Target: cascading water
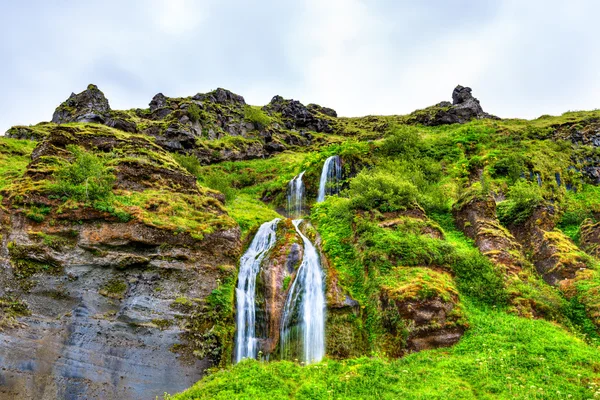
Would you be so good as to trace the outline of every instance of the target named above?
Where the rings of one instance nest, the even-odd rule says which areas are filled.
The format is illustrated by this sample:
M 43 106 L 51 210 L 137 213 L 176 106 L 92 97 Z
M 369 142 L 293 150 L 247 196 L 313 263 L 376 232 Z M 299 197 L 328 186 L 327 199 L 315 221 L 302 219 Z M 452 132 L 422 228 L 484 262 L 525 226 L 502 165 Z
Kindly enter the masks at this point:
M 238 284 L 236 289 L 237 307 L 237 326 L 235 362 L 236 363 L 245 358 L 256 358 L 257 354 L 257 340 L 255 336 L 256 310 L 256 280 L 264 257 L 276 242 L 276 231 L 277 225 L 280 219 L 278 218 L 269 222 L 262 224 L 249 247 L 240 260 L 240 265 L 238 279 Z
M 336 155 L 327 158 L 324 163 L 320 180 L 319 190 L 317 200 L 317 202 L 321 202 L 325 200 L 325 196 L 339 193 L 339 183 L 341 179 L 342 172 L 340 158 Z
M 297 271 L 296 276 L 290 288 L 283 311 L 281 330 L 281 359 L 302 358 L 305 363 L 317 362 L 321 360 L 325 353 L 325 299 L 323 275 L 319 256 L 314 246 L 306 236 L 300 231 L 299 226 L 303 220 L 294 220 L 293 223 L 304 244 L 304 255 L 300 266 Z
M 304 184 L 302 180 L 305 171 L 303 171 L 295 177 L 288 183 L 287 204 L 287 210 L 290 217 L 295 218 L 301 217 L 303 208 L 304 194 Z

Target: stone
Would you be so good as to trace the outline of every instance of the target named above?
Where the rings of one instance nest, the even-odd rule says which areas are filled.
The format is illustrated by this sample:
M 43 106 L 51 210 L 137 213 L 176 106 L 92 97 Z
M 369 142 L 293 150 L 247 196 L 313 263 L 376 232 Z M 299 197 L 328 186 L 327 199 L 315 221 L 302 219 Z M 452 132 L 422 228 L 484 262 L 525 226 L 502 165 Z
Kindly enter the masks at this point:
M 54 113 L 51 121 L 55 123 L 80 122 L 90 122 L 103 123 L 105 119 L 109 116 L 111 109 L 108 101 L 101 90 L 96 86 L 90 83 L 85 91 L 78 94 L 72 93 L 70 97 L 57 108 Z
M 163 95 L 165 94 L 159 93 L 154 96 L 149 104 L 150 111 L 153 112 L 161 108 L 163 108 L 167 107 L 168 103 L 167 102 L 167 97 Z
M 445 101 L 437 104 L 431 107 L 413 112 L 410 116 L 409 121 L 429 126 L 434 126 L 447 124 L 466 123 L 474 119 L 482 119 L 484 118 L 497 119 L 499 118 L 484 112 L 478 99 L 473 97 L 471 88 L 458 85 L 453 91 L 452 95 L 453 103 Z
M 287 129 L 299 129 L 304 128 L 318 132 L 330 133 L 334 131 L 329 120 L 319 117 L 314 106 L 312 112 L 305 106 L 297 100 L 286 100 L 281 96 L 277 95 L 272 98 L 269 104 L 263 107 L 264 110 L 270 113 L 281 113 L 282 117 L 284 118 Z

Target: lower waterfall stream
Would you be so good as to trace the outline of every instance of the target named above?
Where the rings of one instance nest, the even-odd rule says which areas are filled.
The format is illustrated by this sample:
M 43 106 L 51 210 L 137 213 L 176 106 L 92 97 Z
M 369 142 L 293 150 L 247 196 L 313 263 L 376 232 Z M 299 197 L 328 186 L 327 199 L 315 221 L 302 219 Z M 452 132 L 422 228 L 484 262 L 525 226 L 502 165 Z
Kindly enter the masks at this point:
M 269 250 L 272 248 L 276 240 L 276 229 L 280 219 L 278 218 L 269 222 L 262 224 L 249 247 L 240 260 L 240 266 L 236 291 L 237 330 L 235 348 L 235 363 L 239 362 L 244 358 L 256 358 L 257 354 L 257 340 L 255 336 L 256 324 L 256 281 L 260 268 L 261 264 Z
M 325 299 L 323 275 L 319 256 L 317 250 L 308 238 L 300 231 L 299 226 L 304 220 L 299 219 L 293 221 L 296 231 L 302 239 L 304 247 L 304 253 L 302 261 L 288 294 L 283 312 L 281 328 L 281 359 L 300 358 L 306 363 L 317 362 L 321 360 L 325 353 Z

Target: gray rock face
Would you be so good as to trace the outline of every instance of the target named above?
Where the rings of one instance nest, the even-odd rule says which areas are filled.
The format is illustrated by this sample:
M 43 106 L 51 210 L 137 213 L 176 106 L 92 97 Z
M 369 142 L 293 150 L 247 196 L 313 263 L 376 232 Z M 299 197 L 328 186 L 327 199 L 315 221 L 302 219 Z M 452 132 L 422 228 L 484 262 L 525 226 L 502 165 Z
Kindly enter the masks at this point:
M 193 249 L 166 243 L 160 232 L 155 229 L 116 224 L 85 223 L 78 228 L 78 240 L 54 249 L 45 247 L 30 235 L 31 223 L 21 217 L 13 217 L 11 233 L 5 234 L 0 249 L 0 297 L 17 297 L 28 306 L 31 315 L 19 318 L 19 324 L 0 332 L 0 399 L 153 399 L 165 392 L 174 393 L 185 389 L 201 378 L 205 369 L 213 365 L 211 358 L 200 359 L 176 351 L 174 346 L 181 343 L 189 315 L 174 305 L 177 298 L 205 298 L 217 287 L 218 275 L 213 268 L 205 267 L 203 263 L 223 265 L 234 262 L 235 257 L 222 247 L 235 246 L 239 232 L 222 232 L 207 241 L 204 250 Z M 15 248 L 32 260 L 42 261 L 62 267 L 57 271 L 36 273 L 25 280 L 18 277 L 10 261 Z
M 64 271 L 68 277 L 39 277 L 39 284 L 26 297 L 33 315 L 20 320 L 26 327 L 0 332 L 0 399 L 153 399 L 166 391 L 172 393 L 182 390 L 201 378 L 203 370 L 210 366 L 210 361 L 182 362 L 177 354 L 171 351 L 172 344 L 179 342 L 180 329 L 176 326 L 162 330 L 153 324 L 153 320 L 175 321 L 178 316 L 169 306 L 169 298 L 156 289 L 170 285 L 161 282 L 159 270 L 134 269 L 123 273 L 111 268 L 105 269 L 89 265 L 68 268 Z M 128 283 L 123 301 L 98 294 L 103 286 L 117 277 Z M 179 279 L 191 278 L 181 271 L 176 273 Z

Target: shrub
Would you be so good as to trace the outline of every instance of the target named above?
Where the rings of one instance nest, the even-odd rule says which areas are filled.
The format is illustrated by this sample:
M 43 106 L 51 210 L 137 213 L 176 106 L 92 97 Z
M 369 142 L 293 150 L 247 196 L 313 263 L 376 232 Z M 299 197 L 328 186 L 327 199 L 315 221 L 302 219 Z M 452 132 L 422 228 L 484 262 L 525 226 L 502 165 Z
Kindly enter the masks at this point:
M 187 107 L 187 112 L 188 116 L 192 122 L 198 122 L 200 119 L 201 115 L 201 111 L 198 105 L 192 103 Z
M 541 190 L 535 183 L 528 182 L 524 180 L 520 180 L 508 190 L 508 199 L 498 204 L 497 210 L 500 221 L 505 224 L 518 223 L 525 221 L 533 212 L 535 208 L 543 202 Z
M 376 209 L 383 211 L 394 211 L 403 210 L 415 204 L 418 196 L 418 191 L 416 187 L 413 183 L 397 179 L 384 171 L 376 170 L 374 171 L 362 171 L 356 178 L 351 181 L 350 188 L 348 192 L 351 199 L 352 208 L 367 210 Z
M 105 198 L 112 192 L 112 188 L 115 178 L 112 172 L 112 168 L 107 165 L 109 160 L 105 157 L 90 153 L 78 146 L 70 145 L 66 149 L 74 156 L 71 162 L 64 162 L 57 169 L 54 175 L 56 180 L 50 184 L 50 191 L 58 195 L 74 199 L 80 201 L 91 201 Z
M 381 150 L 384 155 L 391 157 L 398 157 L 406 159 L 413 159 L 417 157 L 421 151 L 423 144 L 422 140 L 416 128 L 411 126 L 400 126 L 394 128 L 389 136 L 385 140 L 381 146 Z
M 199 178 L 200 174 L 201 165 L 197 157 L 190 155 L 175 154 L 173 155 L 178 164 L 185 169 L 191 174 Z
M 262 129 L 270 124 L 272 120 L 263 110 L 257 107 L 250 106 L 246 106 L 244 112 L 244 116 L 246 120 L 255 124 L 258 125 L 257 129 Z

